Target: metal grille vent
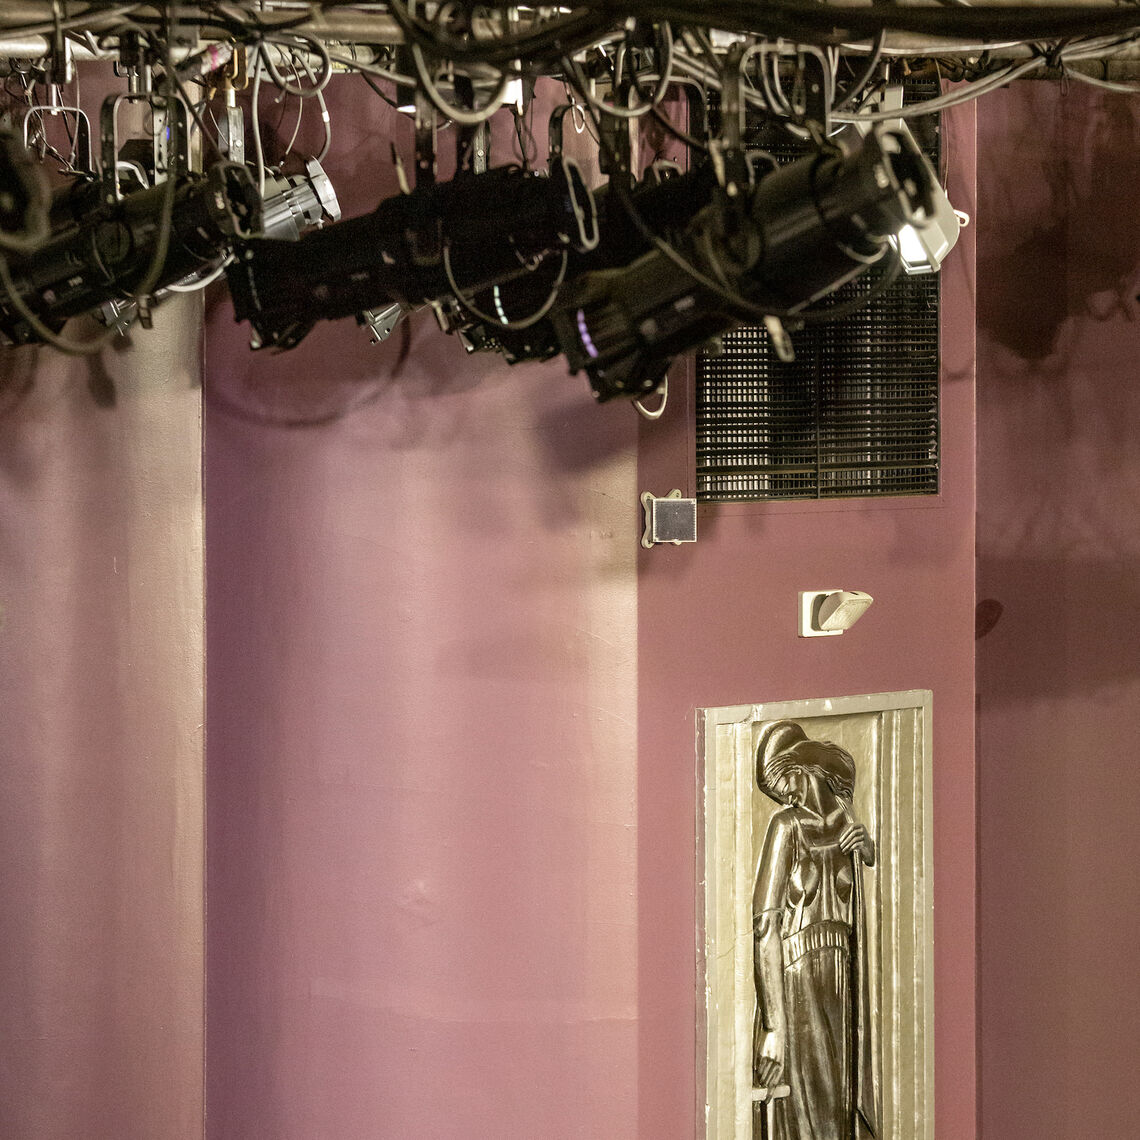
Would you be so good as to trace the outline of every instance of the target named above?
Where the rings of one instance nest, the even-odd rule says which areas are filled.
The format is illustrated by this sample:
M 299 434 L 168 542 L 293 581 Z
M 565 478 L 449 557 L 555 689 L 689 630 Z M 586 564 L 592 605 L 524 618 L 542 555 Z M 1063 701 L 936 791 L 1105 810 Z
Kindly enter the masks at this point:
M 723 337 L 723 353 L 697 355 L 697 496 L 704 501 L 854 498 L 938 493 L 939 470 L 939 274 L 899 278 L 877 298 L 851 316 L 829 323 L 807 326 L 793 335 L 796 359 L 786 364 L 777 359 L 763 327 L 743 327 Z M 871 290 L 881 271 L 876 268 L 836 292 L 828 303 L 838 303 Z M 937 167 L 937 132 L 927 131 L 935 142 L 923 148 Z

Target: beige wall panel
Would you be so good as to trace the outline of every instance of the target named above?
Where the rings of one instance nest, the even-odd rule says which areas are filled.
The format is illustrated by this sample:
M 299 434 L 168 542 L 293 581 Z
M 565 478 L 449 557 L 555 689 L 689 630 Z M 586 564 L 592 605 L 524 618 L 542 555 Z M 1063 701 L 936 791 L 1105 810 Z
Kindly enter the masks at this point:
M 199 301 L 179 298 L 159 309 L 154 330 L 134 332 L 131 346 L 108 350 L 94 360 L 73 360 L 47 349 L 0 350 L 0 749 L 4 781 L 0 824 L 0 1135 L 28 1140 L 180 1140 L 201 1135 L 203 1108 L 203 566 L 199 362 Z

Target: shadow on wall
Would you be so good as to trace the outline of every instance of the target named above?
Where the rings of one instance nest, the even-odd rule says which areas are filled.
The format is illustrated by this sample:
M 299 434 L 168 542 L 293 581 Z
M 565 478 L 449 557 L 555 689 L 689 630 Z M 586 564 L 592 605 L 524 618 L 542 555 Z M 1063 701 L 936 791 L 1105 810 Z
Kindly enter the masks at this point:
M 30 348 L 20 351 L 8 350 L 0 351 L 0 417 L 5 417 L 12 412 L 33 388 L 37 369 L 39 350 L 35 348 Z
M 212 361 L 225 360 L 225 368 L 212 367 L 205 378 L 206 396 L 215 410 L 255 423 L 280 427 L 312 427 L 338 420 L 355 409 L 379 398 L 402 375 L 412 347 L 413 329 L 410 321 L 403 321 L 384 345 L 372 344 L 368 333 L 350 320 L 322 323 L 296 348 L 287 354 L 265 350 L 255 353 L 249 346 L 250 326 L 236 323 L 224 285 L 212 287 L 206 304 Z
M 979 240 L 978 281 L 989 297 L 978 309 L 979 327 L 1043 376 L 1064 376 L 1073 350 L 1073 327 L 1083 316 L 1102 322 L 1121 316 L 1136 321 L 1140 312 L 1135 296 L 1140 286 L 1140 218 L 1134 190 L 1140 182 L 1140 106 L 1126 96 L 1108 96 L 1077 85 L 1061 98 L 1061 114 L 1048 84 L 1018 84 L 1017 101 L 994 99 L 980 125 L 979 162 L 988 164 L 990 215 L 978 217 L 984 240 Z M 1039 129 L 1025 129 L 1024 104 L 1041 112 L 1030 119 Z M 1015 115 L 1019 131 L 1010 130 Z
M 1133 557 L 1115 561 L 1074 560 L 1059 553 L 1056 558 L 986 560 L 986 597 L 978 603 L 976 633 L 979 640 L 979 666 L 984 670 L 991 660 L 999 664 L 999 671 L 984 688 L 989 705 L 1003 705 L 1048 698 L 1119 696 L 1120 686 L 1135 688 L 1137 681 L 1137 648 L 1133 616 L 1140 611 L 1140 582 Z M 1017 668 L 1007 668 L 1015 645 Z
M 17 347 L 0 347 L 0 417 L 4 417 L 15 409 L 31 392 L 45 352 L 54 352 L 41 345 L 34 344 Z M 131 333 L 115 339 L 98 354 L 81 358 L 86 373 L 85 386 L 94 405 L 101 408 L 114 408 L 118 402 L 116 375 L 124 365 L 125 356 L 134 346 Z M 95 338 L 105 330 L 91 318 L 81 317 L 69 323 L 65 330 L 65 335 L 81 343 Z

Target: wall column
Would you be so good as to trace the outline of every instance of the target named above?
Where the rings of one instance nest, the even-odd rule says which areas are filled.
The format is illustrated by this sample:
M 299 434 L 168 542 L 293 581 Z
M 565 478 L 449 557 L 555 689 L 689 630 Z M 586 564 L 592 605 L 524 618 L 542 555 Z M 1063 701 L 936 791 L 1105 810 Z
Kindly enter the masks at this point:
M 0 1135 L 28 1140 L 171 1140 L 201 1136 L 203 1125 L 203 699 L 204 695 L 199 300 L 180 297 L 157 311 L 155 327 L 90 359 L 72 359 L 48 349 L 4 350 L 0 357 L 0 738 L 4 787 L 0 800 L 0 1088 Z

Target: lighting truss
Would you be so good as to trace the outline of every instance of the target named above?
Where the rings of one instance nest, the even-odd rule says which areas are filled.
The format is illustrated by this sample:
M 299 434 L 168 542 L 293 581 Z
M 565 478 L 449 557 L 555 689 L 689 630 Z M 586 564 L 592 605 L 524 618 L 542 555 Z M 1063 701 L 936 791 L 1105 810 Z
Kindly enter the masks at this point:
M 382 3 L 51 3 L 14 0 L 0 10 L 0 70 L 6 77 L 8 127 L 0 170 L 0 330 L 12 344 L 41 340 L 67 351 L 97 351 L 106 338 L 78 343 L 61 335 L 68 318 L 98 311 L 114 336 L 171 291 L 205 287 L 225 273 L 239 319 L 250 321 L 254 346 L 287 350 L 321 320 L 355 319 L 381 341 L 404 313 L 425 306 L 471 350 L 496 350 L 513 362 L 563 354 L 602 399 L 657 390 L 672 358 L 741 321 L 762 322 L 782 353 L 793 352 L 797 326 L 842 315 L 842 306 L 818 304 L 830 291 L 885 257 L 908 271 L 933 271 L 949 252 L 962 220 L 908 138 L 905 121 L 945 110 L 1025 76 L 1059 74 L 1115 90 L 1134 90 L 1140 10 L 1132 5 L 959 5 L 652 0 L 561 6 Z M 324 95 L 334 80 L 402 107 L 414 120 L 415 155 L 397 168 L 405 191 L 362 217 L 340 220 L 334 182 L 323 169 L 334 127 Z M 267 154 L 259 93 L 265 89 L 321 120 L 325 145 L 315 154 Z M 77 63 L 112 63 L 124 89 L 100 118 L 96 147 L 74 88 Z M 781 172 L 749 145 L 744 108 L 812 147 L 809 157 Z M 899 109 L 882 100 L 900 66 L 958 81 L 924 104 Z M 594 138 L 605 180 L 591 185 L 561 150 L 565 116 Z M 567 95 L 550 119 L 550 153 L 529 156 L 525 144 L 542 79 Z M 489 165 L 490 122 L 509 117 L 524 144 L 522 164 Z M 637 140 L 647 125 L 672 137 L 679 164 L 642 167 Z M 446 128 L 456 149 L 456 177 L 437 183 L 437 148 Z M 141 103 L 146 126 L 120 138 L 119 107 Z M 31 166 L 48 171 L 57 189 L 49 197 Z

